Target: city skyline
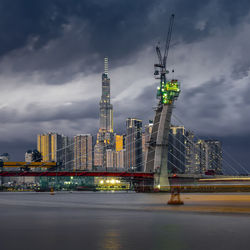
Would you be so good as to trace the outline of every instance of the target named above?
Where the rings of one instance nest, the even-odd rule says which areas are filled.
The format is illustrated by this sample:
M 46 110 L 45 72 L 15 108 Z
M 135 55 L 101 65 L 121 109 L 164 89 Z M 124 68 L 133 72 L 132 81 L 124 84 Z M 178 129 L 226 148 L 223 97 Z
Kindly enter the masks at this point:
M 107 0 L 0 0 L 0 89 L 0 181 L 1 249 L 61 249 L 149 249 L 158 250 L 171 249 L 184 250 L 248 249 L 249 244 L 250 186 L 250 115 L 250 56 L 250 0 L 244 0 L 163 0 Z
M 128 10 L 118 17 L 112 13 L 107 17 L 105 24 L 95 23 L 92 15 L 87 15 L 84 3 L 81 4 L 81 16 L 76 10 L 76 6 L 72 4 L 70 13 L 60 10 L 55 2 L 53 6 L 47 2 L 37 8 L 29 1 L 29 11 L 25 12 L 16 1 L 16 9 L 8 8 L 20 20 L 18 38 L 13 40 L 15 28 L 8 17 L 3 18 L 3 27 L 11 27 L 5 33 L 6 41 L 1 41 L 2 47 L 0 62 L 2 90 L 0 148 L 1 153 L 9 152 L 13 159 L 22 160 L 24 152 L 35 147 L 36 134 L 52 131 L 72 136 L 79 133 L 88 133 L 95 134 L 98 127 L 98 104 L 100 93 L 99 85 L 103 57 L 108 54 L 112 63 L 112 102 L 116 107 L 114 115 L 114 127 L 119 133 L 125 130 L 125 121 L 127 117 L 136 117 L 146 122 L 154 116 L 152 108 L 155 104 L 155 88 L 157 84 L 153 78 L 154 46 L 164 39 L 169 15 L 173 9 L 177 17 L 173 37 L 173 45 L 169 56 L 174 65 L 176 77 L 181 80 L 182 94 L 176 105 L 175 114 L 183 120 L 183 125 L 192 130 L 201 137 L 215 137 L 223 141 L 223 146 L 233 157 L 249 169 L 248 156 L 250 132 L 247 111 L 249 107 L 248 95 L 249 91 L 248 80 L 248 51 L 247 38 L 249 4 L 244 1 L 240 3 L 210 1 L 202 5 L 194 1 L 192 10 L 182 1 L 174 6 L 169 2 L 165 4 L 156 1 L 152 3 L 147 1 L 143 7 L 133 3 L 134 12 L 128 15 Z M 106 13 L 111 5 L 90 4 L 90 12 L 97 9 Z M 33 27 L 26 27 L 22 20 L 33 20 Z M 40 25 L 41 21 L 51 22 L 50 29 Z M 113 25 L 114 32 L 107 28 L 116 16 L 116 21 Z M 121 6 L 114 4 L 115 13 L 121 13 Z M 132 25 L 141 32 L 137 35 L 133 32 Z M 242 13 L 238 19 L 232 10 Z M 138 12 L 146 16 L 139 21 Z M 69 37 L 78 37 L 80 42 L 74 41 Z M 132 2 L 128 1 L 125 6 L 132 6 Z M 32 13 L 37 13 L 37 19 L 32 17 Z M 89 39 L 85 39 L 84 34 L 90 34 Z M 89 22 L 95 29 L 89 29 Z M 46 8 L 51 12 L 43 12 Z M 119 41 L 117 34 L 123 39 Z
M 96 143 L 94 144 L 92 134 L 78 134 L 70 137 L 54 132 L 49 132 L 37 135 L 37 149 L 32 149 L 41 153 L 41 160 L 47 162 L 58 162 L 64 169 L 72 169 L 72 164 L 74 170 L 78 170 L 82 169 L 89 170 L 101 168 L 110 169 L 116 169 L 122 166 L 123 169 L 137 171 L 146 171 L 146 153 L 151 131 L 150 128 L 153 124 L 151 120 L 145 126 L 145 130 L 142 130 L 142 121 L 136 118 L 127 118 L 126 121 L 125 145 L 121 151 L 121 139 L 123 135 L 116 134 L 113 128 L 113 106 L 110 101 L 111 97 L 111 88 L 110 79 L 108 75 L 108 58 L 104 57 L 104 70 L 102 74 L 102 90 L 101 99 L 99 103 L 99 128 L 96 138 Z M 170 160 L 168 163 L 168 168 L 170 172 L 191 173 L 205 173 L 208 169 L 213 170 L 220 175 L 222 168 L 221 142 L 213 139 L 205 140 L 196 137 L 191 140 L 191 147 L 197 147 L 196 151 L 190 152 L 190 157 L 193 158 L 197 155 L 202 154 L 206 154 L 203 156 L 198 156 L 199 160 L 193 160 L 193 166 L 189 169 L 188 157 L 185 152 L 188 148 L 184 149 L 183 145 L 190 141 L 188 137 L 179 138 L 177 131 L 182 132 L 179 134 L 193 133 L 187 129 L 186 133 L 184 126 L 175 126 L 172 124 L 170 128 L 169 138 L 170 142 L 170 147 L 168 151 L 168 157 Z M 219 149 L 215 149 L 211 148 L 210 153 L 213 157 L 204 156 L 209 152 L 207 148 L 203 153 L 201 148 L 197 151 L 200 141 L 205 147 L 209 147 L 209 140 L 212 143 L 219 143 Z M 33 152 L 29 148 L 25 155 L 26 162 L 27 152 Z M 31 153 L 29 157 L 33 157 Z M 216 162 L 218 157 L 219 162 Z

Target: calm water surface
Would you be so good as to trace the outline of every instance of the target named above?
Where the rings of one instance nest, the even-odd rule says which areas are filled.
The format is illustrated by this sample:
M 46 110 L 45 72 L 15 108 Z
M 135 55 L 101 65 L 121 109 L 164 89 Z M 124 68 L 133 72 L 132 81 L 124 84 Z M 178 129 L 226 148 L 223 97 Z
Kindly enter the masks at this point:
M 0 193 L 0 250 L 19 249 L 34 249 L 38 250 L 57 249 L 91 249 L 157 249 L 182 250 L 232 249 L 236 250 L 243 249 L 250 249 L 250 214 L 197 212 L 168 210 L 166 203 L 169 195 L 163 194 L 113 193 L 88 192 L 76 192 L 72 193 L 57 193 L 53 195 L 46 193 Z M 185 206 L 196 206 L 199 202 L 199 197 L 207 198 L 205 194 L 201 196 L 191 195 L 185 197 Z M 204 206 L 218 205 L 216 199 L 210 199 Z M 244 194 L 247 199 L 242 202 L 243 206 L 250 206 L 247 200 L 250 194 Z M 235 205 L 225 200 L 226 206 Z

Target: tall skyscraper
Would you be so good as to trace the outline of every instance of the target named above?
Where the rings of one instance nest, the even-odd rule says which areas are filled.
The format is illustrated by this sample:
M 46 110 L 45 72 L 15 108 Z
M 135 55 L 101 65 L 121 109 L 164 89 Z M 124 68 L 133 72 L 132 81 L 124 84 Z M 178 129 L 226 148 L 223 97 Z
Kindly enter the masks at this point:
M 102 94 L 100 102 L 100 127 L 99 132 L 113 132 L 113 107 L 110 101 L 110 79 L 108 76 L 108 59 L 106 56 L 104 59 L 104 72 L 102 75 Z
M 79 134 L 81 135 L 76 135 L 74 138 L 74 170 L 91 170 L 92 168 L 92 136 L 89 134 Z
M 97 167 L 107 167 L 106 154 L 106 149 L 110 149 L 114 150 L 115 144 L 115 139 L 113 131 L 113 107 L 110 101 L 110 79 L 108 76 L 108 59 L 106 56 L 104 59 L 104 72 L 102 75 L 102 94 L 101 99 L 99 105 L 100 106 L 99 119 L 100 125 L 99 130 L 97 134 L 97 139 L 96 144 L 94 148 L 94 165 Z
M 46 162 L 61 162 L 63 157 L 62 146 L 62 135 L 55 133 L 49 133 L 45 134 L 38 134 L 37 139 L 37 148 L 39 152 L 40 152 L 42 156 L 42 160 Z
M 125 155 L 126 154 L 125 158 L 126 160 L 126 168 L 132 170 L 138 171 L 142 171 L 143 170 L 142 151 L 142 121 L 134 118 L 128 118 L 126 121 L 126 141 L 125 145 L 126 149 Z

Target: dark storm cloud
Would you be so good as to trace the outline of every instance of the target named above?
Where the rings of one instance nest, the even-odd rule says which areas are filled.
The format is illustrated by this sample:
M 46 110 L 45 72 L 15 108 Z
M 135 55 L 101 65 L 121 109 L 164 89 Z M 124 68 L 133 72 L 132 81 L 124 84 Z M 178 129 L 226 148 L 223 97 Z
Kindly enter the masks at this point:
M 190 42 L 209 36 L 215 28 L 218 29 L 227 25 L 234 25 L 242 19 L 248 13 L 249 7 L 248 1 L 183 1 L 154 1 L 146 0 L 142 2 L 130 0 L 126 1 L 83 1 L 77 0 L 73 1 L 59 0 L 27 0 L 23 1 L 17 0 L 1 0 L 0 5 L 1 25 L 0 42 L 1 46 L 0 51 L 1 56 L 11 56 L 7 62 L 14 71 L 49 71 L 59 69 L 65 69 L 56 74 L 48 73 L 49 77 L 44 76 L 48 83 L 63 83 L 78 71 L 89 72 L 97 72 L 101 70 L 102 66 L 100 59 L 107 55 L 112 58 L 113 66 L 128 63 L 132 60 L 134 55 L 145 46 L 153 46 L 158 40 L 162 41 L 166 34 L 169 17 L 172 12 L 176 12 L 174 38 L 181 41 Z
M 19 63 L 14 64 L 14 70 L 39 70 L 60 68 L 64 63 L 69 65 L 75 60 L 87 57 L 95 53 L 102 57 L 108 54 L 114 61 L 130 52 L 135 50 L 144 44 L 146 36 L 144 23 L 146 23 L 147 15 L 153 5 L 152 1 L 146 1 L 142 4 L 138 2 L 130 1 L 108 1 L 105 3 L 100 3 L 93 1 L 58 1 L 54 0 L 50 1 L 4 1 L 1 2 L 0 14 L 2 18 L 2 26 L 0 39 L 1 47 L 0 53 L 5 56 L 12 52 L 17 56 Z M 88 69 L 89 64 L 95 64 L 96 62 L 85 60 L 84 66 Z M 22 49 L 20 54 L 16 54 L 18 49 Z M 35 57 L 33 61 L 32 54 Z
M 0 25 L 1 31 L 0 39 L 1 43 L 1 47 L 0 52 L 3 55 L 11 51 L 22 47 L 26 45 L 30 38 L 34 36 L 40 36 L 36 44 L 35 49 L 37 49 L 41 46 L 45 44 L 48 40 L 54 38 L 60 34 L 60 29 L 58 29 L 61 24 L 67 22 L 63 17 L 63 13 L 58 15 L 59 8 L 51 1 L 45 1 L 47 0 L 39 1 L 27 0 L 23 1 L 13 0 L 14 1 L 2 0 L 0 3 L 1 23 Z
M 210 82 L 206 82 L 202 85 L 198 87 L 183 91 L 181 99 L 183 101 L 188 105 L 195 106 L 195 109 L 189 110 L 189 114 L 195 117 L 199 117 L 199 119 L 206 119 L 208 120 L 217 119 L 220 117 L 226 106 L 226 103 L 222 96 L 224 92 L 225 88 L 228 88 L 228 83 L 223 79 L 218 80 L 214 80 Z M 184 114 L 186 110 L 186 106 L 181 106 L 180 109 L 182 108 Z

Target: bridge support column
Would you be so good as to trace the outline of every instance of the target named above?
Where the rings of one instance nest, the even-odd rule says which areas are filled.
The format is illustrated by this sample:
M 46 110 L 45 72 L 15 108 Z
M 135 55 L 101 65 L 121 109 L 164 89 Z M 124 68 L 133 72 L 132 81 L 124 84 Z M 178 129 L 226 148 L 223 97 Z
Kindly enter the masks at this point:
M 163 191 L 166 191 L 170 189 L 168 177 L 168 139 L 170 127 L 171 116 L 172 114 L 173 104 L 159 104 L 159 106 L 157 107 L 153 125 L 153 127 L 149 143 L 148 144 L 146 155 L 146 172 L 155 172 L 154 188 L 159 189 Z

